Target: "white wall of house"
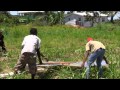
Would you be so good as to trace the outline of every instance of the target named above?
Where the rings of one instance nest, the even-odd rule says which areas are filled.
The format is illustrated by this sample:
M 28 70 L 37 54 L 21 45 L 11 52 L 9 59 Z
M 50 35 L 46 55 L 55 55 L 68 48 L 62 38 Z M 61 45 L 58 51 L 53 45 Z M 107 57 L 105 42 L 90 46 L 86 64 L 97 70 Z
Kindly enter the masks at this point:
M 100 21 L 104 22 L 107 22 L 108 21 L 108 17 L 104 16 L 100 17 L 103 19 Z
M 76 21 L 79 20 L 81 20 L 79 22 L 81 23 L 80 26 L 90 27 L 92 23 L 91 21 L 86 21 L 86 17 L 84 16 L 79 15 L 75 14 L 71 14 L 67 16 L 64 18 L 65 25 L 76 25 Z M 99 20 L 97 17 L 96 21 L 99 22 L 107 22 L 108 20 L 107 16 L 101 16 Z
M 91 22 L 90 21 L 86 21 L 86 23 L 85 21 L 83 26 L 86 27 L 90 27 L 91 26 Z
M 86 27 L 90 27 L 91 25 L 91 21 L 86 21 L 86 17 L 85 16 L 81 16 L 83 17 L 83 26 Z
M 80 26 L 86 26 L 87 27 L 87 26 L 89 27 L 91 25 L 91 22 L 90 21 L 88 21 L 87 22 L 85 21 L 85 17 L 84 16 L 76 15 L 76 14 L 72 14 L 66 17 L 65 17 L 64 22 L 65 22 L 65 25 L 76 25 L 76 22 L 77 20 L 80 20 L 79 22 L 80 22 Z M 81 20 L 80 19 L 81 19 Z
M 75 19 L 65 22 L 65 25 L 75 25 L 76 23 L 76 19 Z
M 66 25 L 76 25 L 76 21 L 79 20 L 81 20 L 79 21 L 83 23 L 84 21 L 84 17 L 82 16 L 77 15 L 73 14 L 70 15 L 64 18 L 64 21 Z

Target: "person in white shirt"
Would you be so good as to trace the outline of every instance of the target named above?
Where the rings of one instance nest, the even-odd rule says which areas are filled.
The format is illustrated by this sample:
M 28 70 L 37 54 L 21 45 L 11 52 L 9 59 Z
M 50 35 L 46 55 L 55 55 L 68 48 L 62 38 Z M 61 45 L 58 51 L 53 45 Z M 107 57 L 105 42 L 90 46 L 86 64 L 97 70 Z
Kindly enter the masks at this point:
M 37 38 L 37 29 L 35 28 L 31 28 L 30 31 L 30 35 L 25 36 L 23 41 L 22 44 L 22 48 L 20 57 L 16 65 L 15 66 L 14 70 L 16 71 L 13 73 L 17 74 L 19 70 L 20 71 L 21 71 L 25 69 L 26 64 L 28 64 L 29 68 L 29 72 L 31 73 L 31 79 L 34 79 L 37 69 L 36 62 L 36 58 L 38 55 L 39 64 L 42 64 L 41 56 L 44 57 L 46 57 L 40 52 L 40 48 L 41 40 L 38 36 Z

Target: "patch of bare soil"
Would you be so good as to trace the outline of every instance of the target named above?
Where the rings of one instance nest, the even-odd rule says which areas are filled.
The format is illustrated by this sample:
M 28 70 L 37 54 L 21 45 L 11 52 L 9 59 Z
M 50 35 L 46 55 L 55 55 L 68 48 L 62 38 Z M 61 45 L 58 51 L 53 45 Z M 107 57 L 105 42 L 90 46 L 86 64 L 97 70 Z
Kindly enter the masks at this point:
M 0 57 L 0 62 L 8 60 L 8 57 Z

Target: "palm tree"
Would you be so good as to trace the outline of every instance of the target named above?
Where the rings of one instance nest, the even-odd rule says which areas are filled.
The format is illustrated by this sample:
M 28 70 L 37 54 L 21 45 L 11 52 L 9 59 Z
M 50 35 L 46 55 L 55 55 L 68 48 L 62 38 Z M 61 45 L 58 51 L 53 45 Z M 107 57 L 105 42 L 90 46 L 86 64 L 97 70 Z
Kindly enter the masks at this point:
M 59 24 L 63 24 L 64 12 L 66 11 L 45 11 L 45 15 L 44 19 L 46 20 L 47 24 L 52 25 Z

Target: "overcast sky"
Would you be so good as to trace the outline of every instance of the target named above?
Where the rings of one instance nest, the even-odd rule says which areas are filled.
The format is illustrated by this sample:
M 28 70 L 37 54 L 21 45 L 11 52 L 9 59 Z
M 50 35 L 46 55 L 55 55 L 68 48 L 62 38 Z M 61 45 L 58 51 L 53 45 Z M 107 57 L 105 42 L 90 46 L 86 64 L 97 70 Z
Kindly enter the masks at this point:
M 114 19 L 118 19 L 120 17 L 120 13 L 117 13 L 114 18 Z M 10 11 L 11 15 L 17 15 L 17 11 Z M 109 17 L 108 19 L 110 19 Z

